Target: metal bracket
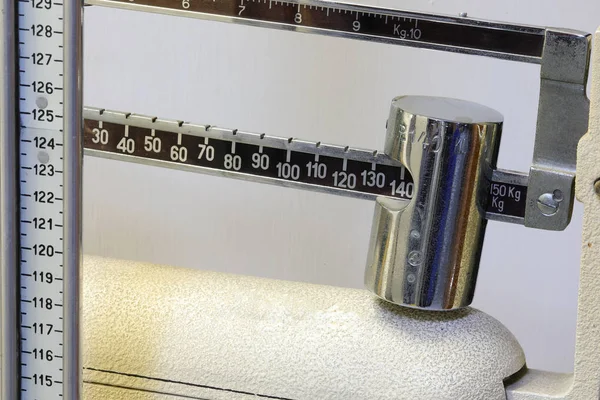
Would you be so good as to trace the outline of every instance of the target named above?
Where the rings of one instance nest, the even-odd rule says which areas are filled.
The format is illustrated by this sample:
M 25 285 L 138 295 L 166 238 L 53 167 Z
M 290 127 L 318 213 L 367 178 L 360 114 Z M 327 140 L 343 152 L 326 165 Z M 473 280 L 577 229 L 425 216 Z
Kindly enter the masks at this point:
M 532 166 L 530 170 L 525 218 L 524 222 L 525 226 L 549 230 L 564 230 L 570 221 L 573 207 L 577 144 L 588 128 L 589 102 L 585 94 L 587 81 L 591 43 L 591 35 L 564 29 L 547 29 L 541 67 L 541 82 L 535 145 Z

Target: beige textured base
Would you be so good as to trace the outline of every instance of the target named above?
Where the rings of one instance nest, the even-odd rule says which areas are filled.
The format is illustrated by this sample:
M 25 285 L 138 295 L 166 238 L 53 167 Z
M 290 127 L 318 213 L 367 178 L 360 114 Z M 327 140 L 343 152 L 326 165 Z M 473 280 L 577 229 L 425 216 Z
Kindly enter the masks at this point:
M 474 309 L 443 313 L 435 313 L 397 308 L 378 300 L 366 291 L 271 280 L 97 258 L 87 257 L 84 264 L 84 374 L 86 399 L 170 399 L 174 398 L 254 400 L 258 399 L 329 400 L 373 399 L 499 400 L 506 398 L 502 380 L 524 367 L 524 355 L 513 335 L 494 319 Z

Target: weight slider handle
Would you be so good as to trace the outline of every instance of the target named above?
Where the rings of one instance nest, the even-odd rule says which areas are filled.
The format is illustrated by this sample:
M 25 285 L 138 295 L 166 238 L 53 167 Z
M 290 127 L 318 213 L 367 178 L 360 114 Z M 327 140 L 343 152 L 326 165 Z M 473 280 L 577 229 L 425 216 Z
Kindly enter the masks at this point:
M 496 165 L 503 119 L 502 115 L 491 109 L 475 103 L 447 98 L 416 96 L 406 96 L 393 99 L 389 118 L 384 151 L 386 155 L 404 164 L 414 178 L 414 196 L 409 202 L 383 198 L 377 198 L 371 235 L 365 279 L 367 288 L 383 299 L 399 305 L 434 310 L 451 310 L 469 305 L 472 301 L 486 226 L 485 211 L 488 200 L 490 183 Z

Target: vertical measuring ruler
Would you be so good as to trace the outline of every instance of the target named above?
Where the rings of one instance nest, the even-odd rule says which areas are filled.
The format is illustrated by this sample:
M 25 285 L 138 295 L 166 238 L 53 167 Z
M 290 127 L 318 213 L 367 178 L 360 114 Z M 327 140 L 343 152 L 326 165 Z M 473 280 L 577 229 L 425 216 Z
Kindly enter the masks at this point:
M 79 327 L 79 293 L 81 246 L 82 104 L 81 70 L 82 58 L 82 2 L 67 0 L 2 0 L 2 66 L 0 114 L 0 261 L 2 284 L 2 361 L 1 400 L 29 400 L 80 399 L 81 375 Z

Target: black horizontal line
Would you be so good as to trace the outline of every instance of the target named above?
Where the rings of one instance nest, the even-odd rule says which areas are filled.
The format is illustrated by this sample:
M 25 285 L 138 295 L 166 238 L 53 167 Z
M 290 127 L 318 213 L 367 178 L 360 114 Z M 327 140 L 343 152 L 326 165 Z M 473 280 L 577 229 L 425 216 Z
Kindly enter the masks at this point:
M 129 391 L 147 393 L 152 394 L 165 395 L 170 397 L 175 396 L 170 393 L 156 390 L 133 388 L 116 384 L 108 383 L 101 383 L 93 381 L 85 381 L 84 379 L 84 383 L 87 383 L 103 387 L 121 389 L 125 389 Z M 197 400 L 209 400 L 206 398 L 201 398 L 194 396 L 190 396 L 182 394 L 177 394 L 176 396 L 177 398 Z
M 214 386 L 197 384 L 181 381 L 166 379 L 162 378 L 150 377 L 142 375 L 119 372 L 108 370 L 94 368 L 88 367 L 84 367 L 84 369 L 111 374 L 113 374 L 142 379 L 151 380 L 167 383 L 173 383 L 187 386 L 191 387 L 195 387 L 225 392 L 248 395 L 258 398 L 270 399 L 277 400 L 294 400 L 290 398 L 256 393 L 232 389 L 218 387 Z

